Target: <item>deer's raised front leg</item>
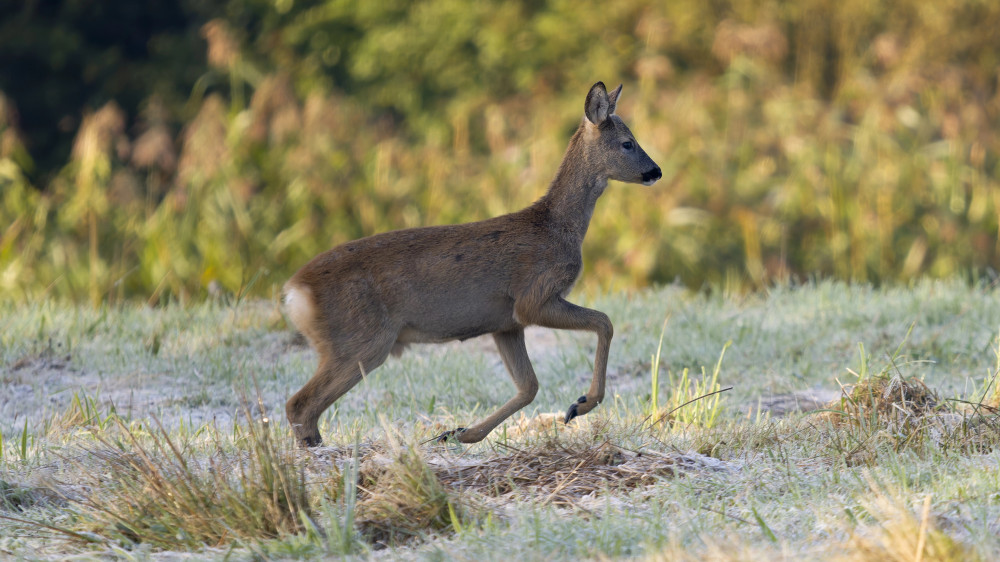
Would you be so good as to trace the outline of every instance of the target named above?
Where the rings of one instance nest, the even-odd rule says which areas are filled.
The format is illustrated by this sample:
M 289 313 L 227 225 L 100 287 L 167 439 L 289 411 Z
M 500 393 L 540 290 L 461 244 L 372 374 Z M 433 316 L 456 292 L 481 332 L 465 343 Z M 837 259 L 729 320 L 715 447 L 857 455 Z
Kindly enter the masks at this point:
M 564 420 L 567 423 L 575 417 L 588 413 L 604 399 L 605 391 L 605 381 L 610 343 L 613 336 L 613 326 L 607 314 L 573 304 L 556 295 L 547 300 L 535 310 L 515 308 L 520 321 L 556 329 L 585 330 L 594 332 L 598 338 L 592 381 L 588 392 L 569 407 Z

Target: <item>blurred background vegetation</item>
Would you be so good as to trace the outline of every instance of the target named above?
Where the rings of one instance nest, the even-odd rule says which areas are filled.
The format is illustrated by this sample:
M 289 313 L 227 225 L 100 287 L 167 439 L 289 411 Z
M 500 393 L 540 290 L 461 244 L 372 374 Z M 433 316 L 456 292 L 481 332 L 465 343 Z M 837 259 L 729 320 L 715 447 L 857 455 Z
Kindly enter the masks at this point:
M 311 256 L 340 242 L 390 229 L 483 219 L 528 205 L 545 191 L 582 112 L 585 91 L 597 80 L 626 87 L 618 110 L 665 174 L 653 188 L 613 185 L 600 202 L 585 245 L 586 289 L 610 290 L 678 280 L 692 287 L 758 288 L 775 281 L 821 275 L 859 281 L 902 282 L 917 276 L 993 275 L 999 264 L 998 215 L 1000 208 L 1000 3 L 990 0 L 638 0 L 464 1 L 230 0 L 0 0 L 0 299 L 51 296 L 98 303 L 131 298 L 196 300 L 215 290 L 269 295 Z

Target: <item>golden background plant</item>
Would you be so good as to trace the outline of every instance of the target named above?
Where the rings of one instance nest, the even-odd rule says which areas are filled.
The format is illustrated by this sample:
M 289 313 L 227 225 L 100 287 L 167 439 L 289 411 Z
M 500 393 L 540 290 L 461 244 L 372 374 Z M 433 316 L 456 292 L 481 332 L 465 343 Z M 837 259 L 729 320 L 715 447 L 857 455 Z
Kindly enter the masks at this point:
M 775 280 L 820 276 L 862 281 L 905 281 L 918 276 L 990 276 L 999 264 L 1000 118 L 995 30 L 1000 26 L 1000 5 L 979 0 L 865 2 L 734 0 L 719 2 L 625 0 L 617 3 L 423 1 L 418 3 L 262 2 L 210 2 L 193 32 L 206 59 L 188 62 L 198 76 L 185 98 L 175 99 L 151 87 L 145 99 L 131 106 L 80 100 L 81 118 L 67 163 L 52 170 L 37 170 L 18 126 L 16 99 L 0 97 L 0 299 L 43 294 L 96 303 L 126 299 L 201 299 L 212 289 L 268 295 L 311 256 L 337 243 L 391 229 L 482 219 L 522 207 L 543 194 L 582 110 L 574 94 L 597 80 L 625 83 L 624 114 L 664 172 L 664 180 L 651 191 L 614 186 L 600 203 L 586 246 L 584 287 L 592 291 L 680 281 L 691 287 L 757 288 Z

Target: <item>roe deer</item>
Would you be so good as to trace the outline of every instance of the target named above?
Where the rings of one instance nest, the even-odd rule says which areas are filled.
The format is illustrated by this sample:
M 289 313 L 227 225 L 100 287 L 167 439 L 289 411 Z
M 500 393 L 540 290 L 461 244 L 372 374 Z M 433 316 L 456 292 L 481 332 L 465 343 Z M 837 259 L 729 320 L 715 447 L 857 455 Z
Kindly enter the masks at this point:
M 659 167 L 647 156 L 623 121 L 614 113 L 622 86 L 609 93 L 601 81 L 592 86 L 585 100 L 585 115 L 572 139 L 547 193 L 532 205 L 518 212 L 474 223 L 416 228 L 384 233 L 346 243 L 315 257 L 285 284 L 286 311 L 292 322 L 318 352 L 319 364 L 314 376 L 286 403 L 286 414 L 301 445 L 314 446 L 321 443 L 317 420 L 328 407 L 392 354 L 398 355 L 408 343 L 462 340 L 490 333 L 517 388 L 517 394 L 479 424 L 446 432 L 439 439 L 453 437 L 466 444 L 481 441 L 501 422 L 533 400 L 539 386 L 525 347 L 524 327 L 531 325 L 595 332 L 598 341 L 590 390 L 569 407 L 564 421 L 589 412 L 603 400 L 609 347 L 614 328 L 606 314 L 564 301 L 582 269 L 581 247 L 596 203 L 610 180 L 651 185 L 662 176 Z

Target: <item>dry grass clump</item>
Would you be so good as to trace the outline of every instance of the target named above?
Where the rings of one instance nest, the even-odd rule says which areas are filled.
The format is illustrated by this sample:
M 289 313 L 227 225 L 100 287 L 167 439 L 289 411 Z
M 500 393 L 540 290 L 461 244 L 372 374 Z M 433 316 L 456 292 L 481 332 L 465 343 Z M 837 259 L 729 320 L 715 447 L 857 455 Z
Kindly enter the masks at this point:
M 508 445 L 503 447 L 513 452 L 509 455 L 486 459 L 480 462 L 450 463 L 435 469 L 443 485 L 492 497 L 519 496 L 559 506 L 576 506 L 581 498 L 591 497 L 607 489 L 626 490 L 652 484 L 666 478 L 682 476 L 687 472 L 732 470 L 731 466 L 715 459 L 696 454 L 664 453 L 649 451 L 636 452 L 621 448 L 606 441 L 596 445 L 565 444 L 551 439 L 530 450 L 523 450 Z
M 125 545 L 144 544 L 168 550 L 197 548 L 222 545 L 241 539 L 255 541 L 295 534 L 305 530 L 311 517 L 303 473 L 297 468 L 290 451 L 283 448 L 284 439 L 267 423 L 254 420 L 247 414 L 247 424 L 236 427 L 237 447 L 235 453 L 217 440 L 209 456 L 196 455 L 161 429 L 144 438 L 138 431 L 120 424 L 125 441 L 116 443 L 99 438 L 107 448 L 90 452 L 105 462 L 98 469 L 81 463 L 79 467 L 98 483 L 85 498 L 77 501 L 79 526 L 96 535 Z
M 849 465 L 870 464 L 876 458 L 876 449 L 881 445 L 888 445 L 897 451 L 929 444 L 966 453 L 981 453 L 993 450 L 1000 442 L 1000 412 L 989 404 L 954 400 L 950 402 L 942 400 L 937 392 L 915 377 L 890 376 L 883 374 L 867 377 L 852 387 L 845 387 L 841 398 L 828 405 L 825 417 L 837 427 L 846 430 L 848 441 L 842 448 Z
M 884 371 L 876 375 L 863 376 L 857 384 L 844 388 L 840 398 L 828 405 L 828 410 L 822 415 L 841 430 L 834 435 L 835 446 L 843 456 L 849 466 L 875 463 L 879 447 L 887 447 L 900 451 L 909 447 L 918 447 L 927 443 L 926 438 L 933 436 L 939 438 L 949 430 L 948 421 L 942 415 L 946 409 L 935 391 L 915 377 L 891 376 Z
M 359 474 L 357 513 L 357 525 L 363 536 L 372 543 L 392 544 L 419 536 L 428 531 L 442 531 L 459 528 L 464 514 L 461 504 L 445 487 L 415 447 L 403 448 L 397 446 L 395 458 L 387 465 L 372 459 L 362 464 Z
M 939 436 L 944 426 L 944 420 L 939 415 L 946 410 L 936 392 L 916 377 L 890 376 L 884 372 L 877 375 L 863 377 L 857 384 L 843 389 L 841 398 L 830 404 L 825 416 L 837 427 L 846 430 L 847 442 L 840 446 L 849 465 L 868 464 L 874 461 L 876 449 L 881 445 L 889 445 L 897 451 L 909 446 L 919 445 L 925 442 L 922 438 L 930 435 L 932 428 Z
M 832 406 L 839 406 L 842 410 L 833 416 L 836 421 L 848 422 L 861 416 L 874 417 L 885 420 L 901 421 L 923 417 L 941 411 L 942 404 L 938 394 L 921 380 L 914 377 L 906 377 L 898 376 L 873 376 L 861 381 L 849 388 L 845 388 L 842 397 Z
M 509 452 L 498 456 L 472 458 L 414 445 L 402 446 L 389 435 L 388 447 L 367 445 L 357 461 L 356 500 L 352 506 L 356 528 L 367 541 L 378 546 L 396 545 L 432 533 L 452 533 L 476 521 L 489 505 L 506 505 L 516 501 L 528 501 L 561 507 L 586 509 L 586 502 L 605 492 L 622 492 L 692 473 L 736 471 L 735 465 L 695 453 L 664 453 L 653 451 L 631 451 L 608 442 L 570 442 L 554 437 L 538 440 L 523 448 L 495 443 L 495 447 Z M 347 450 L 330 450 L 325 471 L 346 458 Z M 333 490 L 334 499 L 351 496 L 346 490 Z M 345 478 L 344 487 L 352 486 L 353 478 Z

